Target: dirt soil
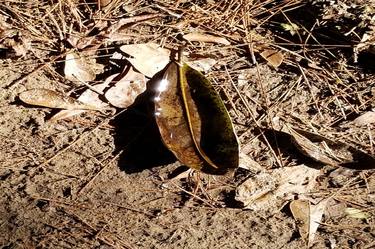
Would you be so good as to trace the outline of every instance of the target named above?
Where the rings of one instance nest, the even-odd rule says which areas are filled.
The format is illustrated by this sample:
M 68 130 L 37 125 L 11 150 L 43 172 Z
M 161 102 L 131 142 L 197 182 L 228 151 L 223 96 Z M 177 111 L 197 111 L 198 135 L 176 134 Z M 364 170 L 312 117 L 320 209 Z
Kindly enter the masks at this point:
M 246 1 L 181 1 L 176 2 L 162 1 L 112 1 L 113 6 L 106 12 L 85 1 L 42 1 L 38 4 L 7 1 L 0 4 L 0 15 L 7 18 L 0 19 L 0 41 L 0 242 L 1 248 L 265 248 L 306 248 L 306 241 L 299 235 L 298 224 L 288 207 L 288 200 L 276 210 L 258 211 L 243 209 L 243 204 L 235 199 L 237 187 L 257 172 L 240 168 L 224 176 L 214 176 L 196 172 L 190 177 L 176 181 L 168 180 L 183 170 L 182 166 L 164 146 L 155 123 L 147 93 L 143 94 L 134 105 L 113 115 L 90 111 L 74 117 L 54 122 L 47 121 L 57 110 L 27 105 L 21 102 L 17 96 L 26 89 L 37 88 L 55 89 L 61 92 L 77 94 L 84 87 L 63 78 L 64 52 L 72 47 L 67 41 L 69 27 L 75 32 L 100 16 L 95 14 L 102 11 L 103 19 L 113 21 L 119 18 L 159 12 L 161 17 L 125 27 L 122 32 L 126 39 L 101 45 L 102 50 L 95 57 L 105 68 L 105 72 L 96 78 L 97 83 L 118 70 L 111 68 L 107 59 L 120 45 L 153 41 L 175 49 L 182 43 L 182 35 L 196 30 L 227 38 L 231 45 L 188 41 L 186 50 L 193 56 L 214 58 L 217 62 L 206 75 L 214 84 L 228 108 L 241 144 L 241 151 L 267 170 L 302 164 L 313 165 L 310 160 L 294 151 L 290 154 L 276 149 L 259 132 L 259 127 L 272 128 L 275 120 L 284 120 L 306 130 L 313 130 L 339 141 L 344 141 L 373 156 L 374 120 L 359 128 L 350 122 L 365 112 L 373 110 L 375 83 L 373 46 L 366 44 L 360 47 L 357 55 L 352 51 L 366 33 L 374 40 L 374 14 L 366 8 L 375 10 L 375 3 L 354 1 L 274 1 L 246 3 Z M 345 170 L 343 174 L 335 177 L 330 174 L 337 168 L 320 164 L 321 173 L 315 193 L 321 197 L 334 195 L 334 203 L 323 217 L 312 248 L 374 248 L 375 232 L 375 170 Z M 280 51 L 285 55 L 282 64 L 275 69 L 259 53 L 270 48 Z M 349 217 L 343 211 L 348 206 L 365 211 L 369 215 L 366 219 Z M 306 28 L 295 35 L 279 25 L 292 22 Z M 16 36 L 3 33 L 7 29 L 19 32 Z M 80 28 L 73 9 L 79 10 Z

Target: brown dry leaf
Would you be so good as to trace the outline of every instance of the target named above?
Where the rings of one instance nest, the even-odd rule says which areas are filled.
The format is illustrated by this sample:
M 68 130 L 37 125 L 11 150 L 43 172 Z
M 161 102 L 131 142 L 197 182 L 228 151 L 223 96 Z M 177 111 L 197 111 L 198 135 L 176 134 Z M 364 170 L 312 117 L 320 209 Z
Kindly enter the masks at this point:
M 174 62 L 171 62 L 164 74 L 156 89 L 155 106 L 155 118 L 163 141 L 166 146 L 176 157 L 182 163 L 196 169 L 202 169 L 204 162 L 197 151 L 190 133 L 189 127 L 185 119 L 183 105 L 184 107 L 183 101 L 180 97 L 178 81 L 179 69 L 178 65 Z
M 247 180 L 238 187 L 237 187 L 235 200 L 243 202 L 245 209 L 272 211 L 277 211 L 284 202 L 293 198 L 295 194 L 302 195 L 307 193 L 312 190 L 316 183 L 315 179 L 320 174 L 319 170 L 302 165 L 292 167 L 288 167 L 276 169 L 269 172 L 263 172 Z
M 290 204 L 290 209 L 294 219 L 296 220 L 296 224 L 298 228 L 300 234 L 303 240 L 307 242 L 308 240 L 309 233 L 310 219 L 310 202 L 307 200 L 303 200 L 297 199 L 299 200 L 293 200 Z
M 80 101 L 68 96 L 58 92 L 52 90 L 46 89 L 30 89 L 32 90 L 27 90 L 23 92 L 19 95 L 20 100 L 27 104 L 52 108 L 72 110 L 97 110 L 101 109 L 96 106 L 91 105 L 83 103 Z
M 92 63 L 88 62 L 90 61 L 84 57 L 80 57 L 77 53 L 71 52 L 66 55 L 65 65 L 64 70 L 65 78 L 72 81 L 81 81 L 85 82 L 94 80 L 96 78 L 96 74 L 94 70 L 93 69 Z
M 305 155 L 319 162 L 330 165 L 335 166 L 341 166 L 356 169 L 371 169 L 375 167 L 375 158 L 370 155 L 351 146 L 345 143 L 337 141 L 334 141 L 323 136 L 313 133 L 289 127 L 287 127 L 284 131 L 291 135 L 292 141 L 296 148 Z
M 140 73 L 135 72 L 131 66 L 124 74 L 115 78 L 119 78 L 115 85 L 108 90 L 105 94 L 106 99 L 114 106 L 120 108 L 126 108 L 132 104 L 133 104 L 138 95 L 139 95 L 146 90 L 146 79 L 144 75 Z
M 95 85 L 96 86 L 91 87 L 96 90 L 97 92 L 92 91 L 93 90 L 88 89 L 81 94 L 78 98 L 77 100 L 81 101 L 83 103 L 90 105 L 95 106 L 99 109 L 104 109 L 108 107 L 108 104 L 100 100 L 98 92 L 102 92 L 118 74 L 114 74 L 106 79 L 103 83 Z M 55 121 L 67 118 L 73 116 L 78 115 L 85 112 L 87 110 L 62 110 L 54 115 L 50 120 L 51 121 Z
M 144 44 L 140 44 L 124 45 L 120 47 L 121 51 L 131 56 L 128 60 L 137 70 L 146 76 L 150 78 L 154 76 L 158 72 L 162 70 L 169 63 L 170 57 L 170 51 L 166 49 L 162 48 L 156 43 L 146 43 Z
M 268 63 L 270 65 L 274 67 L 275 68 L 279 67 L 282 63 L 284 58 L 283 54 L 279 51 L 272 49 L 267 49 L 260 53 L 260 54 Z
M 363 126 L 364 125 L 375 123 L 375 112 L 371 111 L 369 111 L 354 119 L 353 122 L 354 124 Z
M 230 45 L 231 44 L 226 38 L 202 33 L 194 32 L 193 32 L 183 36 L 184 39 L 191 42 L 196 41 L 200 42 L 217 43 L 226 45 Z
M 319 226 L 326 207 L 329 199 L 324 199 L 315 205 L 314 205 L 307 200 L 302 200 L 298 199 L 300 200 L 295 200 L 290 203 L 290 209 L 299 229 L 300 234 L 304 241 L 306 241 L 310 248 L 313 244 L 316 233 Z

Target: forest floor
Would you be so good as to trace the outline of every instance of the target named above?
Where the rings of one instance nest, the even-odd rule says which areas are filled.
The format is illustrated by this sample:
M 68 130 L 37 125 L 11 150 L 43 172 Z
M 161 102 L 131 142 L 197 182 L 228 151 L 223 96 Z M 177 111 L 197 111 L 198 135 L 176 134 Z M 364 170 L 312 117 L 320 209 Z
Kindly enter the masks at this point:
M 375 165 L 374 161 L 375 85 L 375 1 L 309 1 L 236 1 L 186 0 L 172 1 L 121 0 L 94 1 L 64 0 L 10 1 L 0 1 L 0 242 L 1 248 L 289 248 L 375 248 Z M 140 95 L 135 104 L 111 114 L 93 111 L 54 121 L 49 120 L 59 110 L 28 105 L 19 100 L 19 94 L 27 89 L 45 88 L 76 97 L 87 89 L 84 83 L 66 78 L 66 56 L 73 51 L 91 61 L 94 77 L 88 84 L 94 85 L 121 71 L 125 65 L 113 63 L 113 55 L 121 53 L 120 46 L 151 42 L 170 50 L 177 50 L 183 43 L 188 60 L 209 59 L 210 64 L 204 73 L 221 96 L 231 116 L 240 144 L 240 167 L 233 172 L 220 176 L 195 172 L 190 177 L 171 181 L 184 168 L 163 145 L 147 94 Z M 301 145 L 300 141 L 280 128 L 284 124 L 307 133 L 321 136 L 320 144 L 340 146 L 344 144 L 353 157 L 347 162 L 333 152 L 332 161 L 323 159 Z M 204 34 L 202 38 L 190 38 L 187 34 Z M 286 186 L 281 195 L 279 186 Z M 317 206 L 321 213 L 314 216 Z M 319 225 L 314 231 L 312 223 Z

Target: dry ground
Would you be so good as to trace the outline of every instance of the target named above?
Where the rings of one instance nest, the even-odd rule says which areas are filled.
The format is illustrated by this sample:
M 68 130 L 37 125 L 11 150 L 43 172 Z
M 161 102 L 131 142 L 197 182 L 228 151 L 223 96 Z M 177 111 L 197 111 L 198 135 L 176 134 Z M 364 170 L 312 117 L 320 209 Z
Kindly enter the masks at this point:
M 0 245 L 4 248 L 302 248 L 307 245 L 300 236 L 294 219 L 287 205 L 271 212 L 246 210 L 234 199 L 236 187 L 256 173 L 242 169 L 225 176 L 196 175 L 192 178 L 173 183 L 165 183 L 181 166 L 163 146 L 145 94 L 137 104 L 126 110 L 118 110 L 117 115 L 109 116 L 96 112 L 88 112 L 76 117 L 52 123 L 47 121 L 55 111 L 22 104 L 17 97 L 20 92 L 32 88 L 48 88 L 75 95 L 85 88 L 78 83 L 65 80 L 63 72 L 65 53 L 73 47 L 68 41 L 73 36 L 93 37 L 99 47 L 98 52 L 93 56 L 105 69 L 95 78 L 98 83 L 117 70 L 108 59 L 121 45 L 153 41 L 171 49 L 177 49 L 183 42 L 183 35 L 194 31 L 205 32 L 228 39 L 230 45 L 188 41 L 186 49 L 192 57 L 210 57 L 217 62 L 207 74 L 227 104 L 238 134 L 242 151 L 268 170 L 300 164 L 311 165 L 307 158 L 301 158 L 296 151 L 286 152 L 279 150 L 287 141 L 278 141 L 275 148 L 259 132 L 260 128 L 272 128 L 275 120 L 284 120 L 304 130 L 313 130 L 337 140 L 349 143 L 358 149 L 374 154 L 374 124 L 369 120 L 364 126 L 355 126 L 351 120 L 374 108 L 375 80 L 375 53 L 371 41 L 375 40 L 374 3 L 370 1 L 176 1 L 111 1 L 107 7 L 99 9 L 96 1 L 6 1 L 0 1 L 0 149 Z M 319 197 L 334 196 L 334 200 L 325 214 L 317 234 L 313 248 L 375 248 L 374 210 L 375 198 L 375 176 L 373 170 L 345 170 L 340 174 L 333 175 L 334 168 L 320 164 L 321 174 L 314 194 Z M 122 18 L 137 16 L 144 14 L 158 14 L 153 18 L 125 25 L 118 33 L 118 40 L 105 41 L 91 25 L 100 21 L 113 23 Z M 280 51 L 285 55 L 282 64 L 276 68 L 269 66 L 259 53 L 270 48 Z M 343 211 L 347 206 L 368 212 L 367 219 L 348 217 Z

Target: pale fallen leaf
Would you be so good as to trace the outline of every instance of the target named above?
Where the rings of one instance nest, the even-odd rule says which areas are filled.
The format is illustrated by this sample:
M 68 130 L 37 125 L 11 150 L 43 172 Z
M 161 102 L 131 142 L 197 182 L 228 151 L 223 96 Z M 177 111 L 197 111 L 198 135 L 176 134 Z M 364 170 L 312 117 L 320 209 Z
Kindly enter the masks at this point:
M 365 113 L 353 120 L 353 123 L 359 125 L 365 125 L 375 123 L 375 112 L 371 111 L 369 111 Z
M 268 63 L 270 65 L 274 67 L 275 68 L 279 67 L 282 63 L 284 58 L 283 54 L 279 51 L 272 49 L 267 49 L 260 53 L 260 54 Z
M 128 71 L 116 82 L 114 86 L 109 89 L 105 94 L 106 99 L 114 106 L 120 108 L 126 108 L 132 104 L 133 104 L 138 95 L 139 95 L 146 90 L 146 79 L 144 75 L 140 73 L 136 72 L 130 67 Z
M 325 209 L 327 205 L 328 199 L 324 199 L 315 205 L 308 200 L 303 200 L 299 199 L 291 202 L 290 204 L 290 208 L 293 216 L 296 221 L 300 233 L 303 240 L 307 242 L 308 247 L 312 246 L 316 233 L 321 221 Z
M 318 228 L 320 224 L 326 207 L 329 200 L 330 199 L 324 199 L 315 205 L 310 204 L 310 215 L 309 228 L 308 247 L 311 247 L 314 241 L 315 236 Z
M 340 166 L 355 169 L 374 169 L 375 158 L 371 155 L 360 150 L 346 143 L 333 140 L 318 134 L 299 129 L 288 127 L 287 125 L 282 128 L 286 133 L 291 134 L 291 140 L 295 147 L 302 153 L 316 161 L 326 164 L 336 166 Z
M 246 154 L 241 152 L 239 156 L 239 167 L 250 171 L 260 172 L 265 170 L 260 164 L 255 161 L 249 156 Z
M 245 209 L 260 210 L 265 210 L 265 211 L 278 209 L 286 200 L 290 200 L 295 194 L 301 195 L 309 192 L 314 187 L 316 178 L 320 172 L 319 170 L 302 165 L 292 167 L 288 167 L 276 169 L 269 172 L 262 172 L 255 176 L 248 179 L 238 187 L 237 187 L 235 200 L 243 202 Z
M 94 80 L 96 76 L 96 74 L 93 68 L 92 61 L 90 64 L 89 60 L 84 57 L 80 57 L 77 53 L 71 52 L 66 55 L 65 65 L 64 70 L 65 78 L 72 81 L 81 81 L 85 82 Z
M 124 45 L 120 47 L 121 51 L 131 56 L 128 60 L 137 70 L 146 76 L 150 78 L 154 76 L 158 72 L 162 70 L 169 63 L 170 57 L 170 51 L 161 47 L 155 43 L 147 43 L 143 44 Z
M 52 90 L 46 89 L 30 89 L 32 90 L 27 90 L 23 92 L 19 95 L 20 100 L 27 104 L 31 105 L 40 106 L 59 109 L 76 110 L 97 110 L 101 109 L 92 105 L 83 103 L 78 100 L 61 93 Z
M 226 45 L 230 45 L 231 44 L 226 38 L 202 33 L 194 32 L 193 32 L 183 36 L 184 39 L 191 42 L 196 41 L 200 42 L 217 43 Z
M 303 200 L 299 199 L 297 200 L 293 200 L 290 204 L 290 209 L 294 219 L 296 220 L 296 224 L 298 228 L 300 234 L 303 240 L 307 242 L 308 240 L 309 233 L 310 219 L 310 202 L 307 200 Z
M 187 64 L 191 67 L 199 71 L 206 72 L 208 72 L 212 67 L 212 66 L 216 64 L 218 62 L 214 59 L 210 58 L 204 58 L 195 60 L 189 61 L 187 61 L 186 64 Z
M 354 208 L 347 208 L 346 207 L 345 212 L 347 215 L 348 216 L 352 218 L 359 219 L 367 219 L 371 217 L 370 213 Z
M 102 101 L 100 98 L 98 93 L 89 89 L 88 89 L 82 93 L 78 98 L 77 100 L 82 101 L 80 102 L 94 106 L 95 106 L 99 109 L 104 109 L 108 107 L 108 104 Z M 86 111 L 87 110 L 62 110 L 54 115 L 50 120 L 51 121 L 55 121 L 67 118 L 73 116 L 78 115 Z M 118 74 L 115 74 L 110 76 L 102 83 L 91 87 L 95 89 L 95 90 L 99 92 L 103 91 Z

